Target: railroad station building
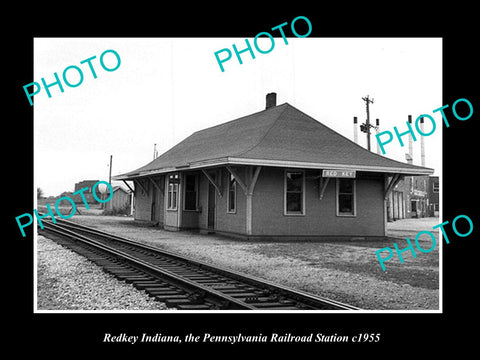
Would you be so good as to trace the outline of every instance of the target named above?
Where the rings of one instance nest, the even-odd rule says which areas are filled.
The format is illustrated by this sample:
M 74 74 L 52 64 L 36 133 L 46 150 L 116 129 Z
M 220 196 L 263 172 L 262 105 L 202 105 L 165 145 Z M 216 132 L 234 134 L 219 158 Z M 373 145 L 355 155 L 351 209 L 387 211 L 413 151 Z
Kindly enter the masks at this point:
M 113 177 L 114 180 L 122 180 L 131 188 L 129 182 L 134 184 L 134 219 L 140 221 L 150 221 L 167 230 L 195 229 L 249 239 L 280 239 L 297 240 L 323 238 L 365 238 L 385 236 L 387 220 L 387 200 L 395 186 L 405 177 L 432 174 L 432 169 L 396 161 L 369 151 L 287 103 L 276 105 L 276 93 L 269 93 L 266 99 L 266 109 L 231 121 L 196 132 L 149 163 L 135 170 Z

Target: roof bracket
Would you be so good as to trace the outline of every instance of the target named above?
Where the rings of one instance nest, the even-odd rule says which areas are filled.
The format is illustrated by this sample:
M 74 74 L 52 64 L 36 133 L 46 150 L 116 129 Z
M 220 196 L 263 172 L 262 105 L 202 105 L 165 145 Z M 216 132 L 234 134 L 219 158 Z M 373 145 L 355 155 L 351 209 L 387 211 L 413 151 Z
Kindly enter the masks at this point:
M 206 176 L 210 183 L 213 185 L 220 197 L 223 197 L 222 192 L 221 186 L 215 182 L 215 181 L 212 177 L 205 169 L 201 169 L 202 173 Z
M 386 186 L 384 197 L 385 200 L 387 200 L 389 195 L 397 184 L 404 178 L 404 176 L 400 174 L 394 174 L 393 176 Z
M 228 171 L 234 178 L 237 183 L 242 189 L 245 195 L 252 195 L 261 170 L 262 166 L 254 166 L 256 167 L 248 166 L 246 168 L 246 181 L 244 182 L 236 170 L 231 167 L 227 165 L 226 168 Z
M 256 166 L 254 171 L 252 175 L 252 169 L 250 166 L 248 172 L 249 175 L 248 180 L 248 184 L 247 193 L 249 194 L 253 194 L 254 189 L 259 176 L 259 174 L 262 168 L 262 166 Z
M 163 196 L 164 194 L 164 189 L 157 184 L 151 177 L 148 177 L 148 178 L 153 184 L 162 194 Z
M 139 185 L 140 189 L 141 187 L 142 192 L 144 195 L 148 194 L 148 192 L 142 184 L 140 180 L 141 179 L 136 179 L 134 183 Z
M 324 177 L 320 177 L 319 195 L 319 199 L 322 200 L 324 195 L 324 193 L 330 179 L 329 177 L 325 178 Z
M 241 187 L 245 194 L 247 194 L 247 186 L 236 171 L 234 169 L 227 165 L 226 168 L 231 175 L 235 178 L 235 180 L 240 187 Z

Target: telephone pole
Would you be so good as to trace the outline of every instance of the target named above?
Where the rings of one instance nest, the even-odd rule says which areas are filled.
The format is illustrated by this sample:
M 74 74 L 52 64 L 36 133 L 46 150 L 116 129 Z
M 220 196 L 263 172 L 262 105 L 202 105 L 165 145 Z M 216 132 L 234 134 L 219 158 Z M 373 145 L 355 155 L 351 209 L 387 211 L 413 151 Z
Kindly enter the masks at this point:
M 110 155 L 109 173 L 109 176 L 108 183 L 111 184 L 111 180 L 112 166 L 112 159 L 113 155 Z M 106 194 L 106 193 L 107 192 L 101 194 L 102 201 L 103 199 L 104 201 L 107 195 Z M 105 209 L 106 205 L 105 203 L 102 203 L 101 206 L 102 209 Z
M 107 182 L 111 183 L 111 179 L 112 167 L 112 159 L 113 155 L 110 155 L 110 159 L 109 174 L 109 181 Z
M 369 152 L 371 148 L 370 143 L 370 128 L 375 126 L 370 125 L 369 110 L 369 105 L 370 103 L 374 104 L 374 99 L 369 99 L 369 95 L 366 96 L 361 99 L 364 100 L 366 104 L 366 110 L 367 116 L 366 123 L 362 124 L 361 125 L 360 127 L 362 132 L 365 132 L 367 136 L 367 145 Z

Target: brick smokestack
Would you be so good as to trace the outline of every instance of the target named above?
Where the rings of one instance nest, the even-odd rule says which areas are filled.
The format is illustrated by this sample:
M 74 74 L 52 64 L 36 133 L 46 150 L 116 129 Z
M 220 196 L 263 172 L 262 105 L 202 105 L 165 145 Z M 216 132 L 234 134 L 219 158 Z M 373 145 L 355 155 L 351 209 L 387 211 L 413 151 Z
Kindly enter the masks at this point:
M 425 149 L 424 136 L 421 136 L 421 166 L 424 167 L 425 167 Z M 423 116 L 420 120 L 420 127 L 423 134 L 424 132 L 424 120 Z
M 269 92 L 266 96 L 266 109 L 277 106 L 276 105 L 276 98 L 277 94 L 274 92 L 270 93 Z
M 411 134 L 409 137 L 409 150 L 408 154 L 406 154 L 407 163 L 412 164 L 413 164 L 413 140 Z M 412 123 L 412 116 L 410 115 L 408 115 L 408 121 L 411 125 Z

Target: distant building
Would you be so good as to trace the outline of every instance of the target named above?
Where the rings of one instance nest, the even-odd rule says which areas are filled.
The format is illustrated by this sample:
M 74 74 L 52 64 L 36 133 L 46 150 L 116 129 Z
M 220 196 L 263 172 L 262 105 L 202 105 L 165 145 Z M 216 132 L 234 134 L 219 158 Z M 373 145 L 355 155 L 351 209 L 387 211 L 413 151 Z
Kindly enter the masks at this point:
M 131 197 L 132 199 L 131 193 L 120 186 L 113 186 L 113 196 L 109 201 L 105 203 L 105 209 L 108 211 L 118 211 L 126 209 L 128 214 L 132 213 L 130 212 L 131 203 Z M 109 192 L 107 189 L 106 199 L 110 196 Z
M 422 175 L 420 176 L 403 176 L 389 195 L 387 201 L 387 207 L 388 221 L 393 221 L 406 218 L 418 218 L 435 216 L 439 216 L 439 176 L 434 176 Z M 405 154 L 407 163 L 413 165 L 413 139 L 409 135 L 408 142 L 408 147 L 409 151 Z M 421 166 L 425 167 L 425 154 L 424 137 L 422 136 L 420 140 L 421 152 Z M 408 122 L 412 123 L 412 119 L 410 115 Z M 423 129 L 423 117 L 420 122 Z
M 429 176 L 407 176 L 397 184 L 389 196 L 387 204 L 388 212 L 388 220 L 391 221 L 408 218 L 419 218 L 429 216 L 428 209 L 429 200 L 428 199 L 428 188 Z
M 439 177 L 437 176 L 430 176 L 429 179 L 428 190 L 427 188 L 429 202 L 428 209 L 429 216 L 439 216 L 439 197 L 440 193 L 439 188 Z
M 96 183 L 100 180 L 84 180 L 75 184 L 75 188 L 74 192 L 76 192 L 86 187 L 89 188 L 82 193 L 85 197 L 87 203 L 91 204 L 98 203 L 95 199 L 93 195 L 92 189 L 95 183 Z M 84 202 L 81 196 L 77 195 L 72 197 L 74 199 L 75 203 L 82 203 Z M 96 189 L 96 196 L 101 199 L 102 194 L 99 191 L 98 186 Z
M 65 191 L 61 193 L 58 198 L 63 197 L 69 197 L 73 199 L 75 196 L 74 197 L 73 192 L 67 191 Z

